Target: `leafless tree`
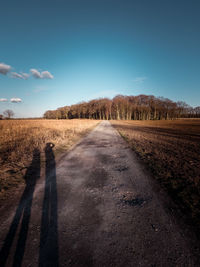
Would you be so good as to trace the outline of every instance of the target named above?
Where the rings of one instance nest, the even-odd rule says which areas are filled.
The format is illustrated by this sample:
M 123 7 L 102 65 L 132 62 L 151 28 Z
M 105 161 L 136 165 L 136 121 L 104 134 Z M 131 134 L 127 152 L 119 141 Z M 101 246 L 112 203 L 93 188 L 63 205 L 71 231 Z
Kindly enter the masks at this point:
M 4 111 L 3 114 L 7 119 L 9 119 L 14 116 L 14 112 L 12 110 L 8 109 Z
M 82 118 L 106 120 L 112 119 L 121 120 L 165 120 L 178 118 L 183 117 L 200 117 L 199 107 L 195 108 L 195 109 L 191 107 L 184 102 L 175 102 L 167 98 L 161 97 L 156 97 L 152 95 L 125 96 L 122 95 L 116 95 L 112 100 L 107 98 L 94 99 L 88 102 L 83 102 L 70 106 L 61 107 L 56 110 L 46 111 L 43 118 L 54 119 L 65 119 Z

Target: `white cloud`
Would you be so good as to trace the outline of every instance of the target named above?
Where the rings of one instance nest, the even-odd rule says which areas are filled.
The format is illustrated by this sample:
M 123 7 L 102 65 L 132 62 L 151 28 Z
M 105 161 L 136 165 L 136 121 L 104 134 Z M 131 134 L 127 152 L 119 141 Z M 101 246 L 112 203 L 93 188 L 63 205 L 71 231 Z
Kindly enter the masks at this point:
M 25 73 L 20 73 L 12 72 L 11 75 L 12 78 L 17 78 L 26 80 L 27 78 L 28 80 L 29 74 Z
M 45 79 L 53 79 L 54 77 L 51 73 L 47 71 L 43 71 L 41 74 L 42 78 Z
M 34 78 L 39 79 L 52 79 L 55 77 L 48 71 L 39 72 L 37 69 L 30 69 L 30 71 L 32 74 Z
M 6 75 L 11 69 L 11 66 L 3 63 L 0 63 L 0 74 Z
M 12 98 L 9 100 L 13 103 L 17 103 L 22 102 L 22 99 L 18 98 Z
M 0 102 L 6 102 L 9 101 L 5 98 L 0 98 Z
M 144 82 L 147 78 L 148 77 L 137 77 L 132 81 L 135 82 L 140 83 Z
M 42 78 L 40 72 L 38 70 L 34 69 L 30 69 L 30 71 L 32 74 L 34 78 L 41 79 Z
M 53 79 L 54 77 L 50 72 L 46 70 L 41 72 L 36 69 L 30 69 L 30 71 L 33 77 L 37 79 Z M 16 72 L 12 72 L 10 76 L 12 78 L 24 79 L 24 80 L 28 79 L 30 75 L 26 73 L 22 72 L 18 73 Z M 4 63 L 0 63 L 0 74 L 7 75 L 7 74 L 12 68 L 11 66 Z
M 21 73 L 21 75 L 25 78 L 23 79 L 28 79 L 30 75 L 26 73 Z

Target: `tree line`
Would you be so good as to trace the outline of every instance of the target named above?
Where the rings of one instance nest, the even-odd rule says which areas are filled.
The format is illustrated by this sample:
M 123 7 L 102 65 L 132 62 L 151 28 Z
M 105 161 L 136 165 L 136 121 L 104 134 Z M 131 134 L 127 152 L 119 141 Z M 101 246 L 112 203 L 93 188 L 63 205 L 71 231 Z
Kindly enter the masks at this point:
M 55 110 L 49 110 L 44 113 L 44 118 L 49 119 L 73 119 L 75 118 L 109 120 L 157 120 L 181 118 L 183 117 L 190 118 L 200 118 L 200 107 L 194 108 L 182 101 L 175 102 L 167 98 L 161 97 L 156 97 L 152 95 L 125 96 L 121 95 L 117 95 L 112 99 L 104 98 L 96 99 L 86 102 L 82 102 L 74 105 L 61 107 Z

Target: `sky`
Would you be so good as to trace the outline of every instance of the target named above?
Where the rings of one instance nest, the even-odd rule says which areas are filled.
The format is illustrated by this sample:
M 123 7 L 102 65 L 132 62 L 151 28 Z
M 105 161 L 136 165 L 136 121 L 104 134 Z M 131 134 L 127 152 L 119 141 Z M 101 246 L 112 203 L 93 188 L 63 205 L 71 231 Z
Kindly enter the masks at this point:
M 1 1 L 0 14 L 0 114 L 7 109 L 12 109 L 17 117 L 40 117 L 47 110 L 69 105 L 96 98 L 107 97 L 111 98 L 118 94 L 129 95 L 137 95 L 142 94 L 166 97 L 174 101 L 184 101 L 193 107 L 200 106 L 200 0 L 194 0 L 58 0 L 10 1 Z

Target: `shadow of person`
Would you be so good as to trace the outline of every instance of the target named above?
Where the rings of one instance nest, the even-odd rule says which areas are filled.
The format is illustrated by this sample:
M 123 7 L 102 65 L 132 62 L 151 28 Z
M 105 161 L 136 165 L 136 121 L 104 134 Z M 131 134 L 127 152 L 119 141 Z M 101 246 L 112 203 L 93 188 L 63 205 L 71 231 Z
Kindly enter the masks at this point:
M 24 177 L 26 184 L 24 191 L 22 195 L 18 206 L 13 219 L 8 233 L 4 241 L 3 246 L 0 251 L 0 266 L 5 266 L 16 234 L 17 234 L 17 229 L 21 221 L 21 227 L 18 235 L 18 239 L 14 256 L 13 262 L 13 266 L 21 266 L 24 254 L 29 225 L 31 214 L 33 195 L 35 188 L 36 182 L 40 177 L 40 152 L 37 148 L 33 152 L 33 158 L 31 163 Z
M 39 262 L 39 266 L 50 266 L 54 267 L 59 266 L 58 251 L 58 232 L 57 199 L 57 195 L 56 172 L 56 167 L 55 158 L 53 150 L 54 144 L 50 143 L 47 143 L 45 149 L 46 162 L 45 177 L 46 175 L 45 182 L 44 197 L 43 201 L 42 214 L 41 224 L 40 243 Z

